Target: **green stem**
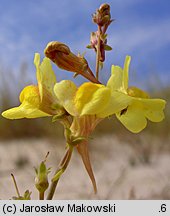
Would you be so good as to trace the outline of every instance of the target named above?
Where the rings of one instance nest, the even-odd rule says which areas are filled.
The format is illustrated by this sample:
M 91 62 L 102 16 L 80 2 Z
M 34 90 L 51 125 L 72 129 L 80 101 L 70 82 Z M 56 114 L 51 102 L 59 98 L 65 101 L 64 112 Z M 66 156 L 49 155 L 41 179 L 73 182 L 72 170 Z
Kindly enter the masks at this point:
M 62 171 L 62 175 L 63 174 L 67 167 L 70 161 L 73 150 L 73 149 L 74 148 L 69 146 L 65 153 L 63 158 L 59 164 L 59 166 L 54 175 L 54 177 L 60 172 Z M 52 200 L 57 186 L 58 182 L 60 178 L 59 178 L 54 181 L 52 181 L 49 191 L 47 198 L 47 200 Z
M 15 187 L 18 197 L 20 197 L 20 195 L 19 190 L 14 176 L 11 172 L 11 176 L 13 180 Z
M 39 200 L 44 200 L 44 192 L 39 192 Z
M 68 118 L 69 117 L 65 117 L 59 121 L 63 124 L 64 128 L 70 128 L 71 124 Z

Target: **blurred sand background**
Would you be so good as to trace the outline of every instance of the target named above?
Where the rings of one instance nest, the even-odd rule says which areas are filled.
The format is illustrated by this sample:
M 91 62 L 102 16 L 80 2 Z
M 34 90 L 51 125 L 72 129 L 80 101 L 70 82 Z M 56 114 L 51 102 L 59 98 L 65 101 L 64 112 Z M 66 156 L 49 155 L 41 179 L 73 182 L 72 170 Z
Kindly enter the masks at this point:
M 67 170 L 60 180 L 57 190 L 55 194 L 55 199 L 170 199 L 170 151 L 168 143 L 162 143 L 162 140 L 158 138 L 154 138 L 149 135 L 145 137 L 139 135 L 138 140 L 125 140 L 113 135 L 107 135 L 95 139 L 90 142 L 91 156 L 93 167 L 98 187 L 98 192 L 96 196 L 93 192 L 93 189 L 79 156 L 77 152 L 74 152 L 71 162 Z M 50 153 L 47 164 L 50 167 L 56 167 L 59 162 L 61 157 L 64 152 L 64 144 L 63 140 L 35 139 L 18 139 L 20 140 L 2 141 L 0 143 L 1 158 L 0 163 L 1 167 L 0 174 L 0 195 L 1 199 L 8 199 L 16 194 L 12 180 L 10 177 L 10 172 L 14 173 L 21 193 L 28 189 L 32 192 L 32 199 L 38 199 L 38 194 L 34 186 L 34 172 L 33 167 L 38 166 L 38 165 L 48 150 Z

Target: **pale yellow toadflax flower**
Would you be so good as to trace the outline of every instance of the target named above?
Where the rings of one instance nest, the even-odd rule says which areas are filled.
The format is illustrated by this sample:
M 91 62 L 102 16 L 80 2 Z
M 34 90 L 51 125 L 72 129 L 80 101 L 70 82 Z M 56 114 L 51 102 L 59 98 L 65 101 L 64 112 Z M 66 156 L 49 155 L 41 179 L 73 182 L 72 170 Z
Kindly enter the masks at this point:
M 30 85 L 25 87 L 20 94 L 20 97 L 19 97 L 21 104 L 17 107 L 12 108 L 3 112 L 2 116 L 9 119 L 34 118 L 56 115 L 57 114 L 64 112 L 64 110 L 60 104 L 59 103 L 54 93 L 53 88 L 56 82 L 56 78 L 49 59 L 48 58 L 44 58 L 42 63 L 40 65 L 40 56 L 37 52 L 34 59 L 34 63 L 36 67 L 36 72 L 38 85 Z

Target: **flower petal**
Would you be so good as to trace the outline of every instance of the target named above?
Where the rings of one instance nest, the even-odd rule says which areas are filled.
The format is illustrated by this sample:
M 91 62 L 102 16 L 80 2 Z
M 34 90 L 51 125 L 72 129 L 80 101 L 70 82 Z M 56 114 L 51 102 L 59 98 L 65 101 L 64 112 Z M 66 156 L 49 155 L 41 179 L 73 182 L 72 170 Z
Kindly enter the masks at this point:
M 2 115 L 4 117 L 9 119 L 13 119 L 30 118 L 35 118 L 49 116 L 48 114 L 41 111 L 31 105 L 32 104 L 26 103 L 21 104 L 20 106 L 12 108 L 3 112 Z
M 33 85 L 28 85 L 30 86 L 26 86 L 21 92 L 19 98 L 21 103 L 24 103 L 22 102 L 26 101 L 31 104 L 37 107 L 39 107 L 40 103 L 39 91 L 37 86 Z
M 112 65 L 112 74 L 107 83 L 107 87 L 111 89 L 111 91 L 118 91 L 126 93 L 123 88 L 122 84 L 123 80 L 123 72 L 122 68 L 118 66 Z
M 45 57 L 40 65 L 40 54 L 35 52 L 34 63 L 36 67 L 37 78 L 38 84 L 40 95 L 41 100 L 43 100 L 44 94 L 45 94 L 44 91 L 49 91 L 51 95 L 55 96 L 53 90 L 54 86 L 57 81 L 56 82 L 56 77 L 51 64 L 50 59 L 49 59 Z
M 123 86 L 123 90 L 124 88 L 126 92 L 127 91 L 128 85 L 129 67 L 131 59 L 131 57 L 130 56 L 126 56 L 124 65 L 123 74 L 123 84 L 122 82 Z
M 126 56 L 125 62 L 124 65 L 124 69 L 122 69 L 122 68 L 118 66 L 112 65 L 112 69 L 111 69 L 112 71 L 110 79 L 108 80 L 107 87 L 108 87 L 113 91 L 118 91 L 122 92 L 126 94 L 127 93 L 128 83 L 128 73 L 130 61 L 131 60 L 130 56 Z
M 56 96 L 61 104 L 66 110 L 69 113 L 74 116 L 77 115 L 77 112 L 75 108 L 74 101 L 74 97 L 76 93 L 77 89 L 76 85 L 71 81 L 69 80 L 64 80 L 60 82 L 55 84 L 54 88 L 54 92 Z
M 127 89 L 127 91 L 128 95 L 136 98 L 142 98 L 140 99 L 144 98 L 146 99 L 150 98 L 149 94 L 145 91 L 138 88 L 134 86 L 130 87 Z
M 150 121 L 155 122 L 159 122 L 163 120 L 164 118 L 164 113 L 163 111 L 165 107 L 166 102 L 164 100 L 160 99 L 142 99 L 145 112 L 145 115 Z
M 38 86 L 30 85 L 31 86 L 27 86 L 21 91 L 20 95 L 20 99 L 21 105 L 17 107 L 12 108 L 3 112 L 2 115 L 4 117 L 9 119 L 13 119 L 30 118 L 35 118 L 47 116 L 51 116 L 50 115 L 40 110 L 40 100 Z
M 74 100 L 76 108 L 80 114 L 81 115 L 96 115 L 102 111 L 107 105 L 110 98 L 110 93 L 111 95 L 110 89 L 104 86 L 105 85 L 96 84 L 88 82 L 89 83 L 85 83 L 79 87 L 76 93 L 76 96 Z
M 111 93 L 111 96 L 108 104 L 103 111 L 98 114 L 99 117 L 104 118 L 108 116 L 112 115 L 124 109 L 130 104 L 131 104 L 132 100 L 132 98 L 125 94 L 120 92 L 115 91 Z
M 143 107 L 141 103 L 135 101 L 125 109 L 120 112 L 116 114 L 117 117 L 125 127 L 129 130 L 134 133 L 137 133 L 144 129 L 146 127 L 147 123 L 146 116 L 145 118 Z

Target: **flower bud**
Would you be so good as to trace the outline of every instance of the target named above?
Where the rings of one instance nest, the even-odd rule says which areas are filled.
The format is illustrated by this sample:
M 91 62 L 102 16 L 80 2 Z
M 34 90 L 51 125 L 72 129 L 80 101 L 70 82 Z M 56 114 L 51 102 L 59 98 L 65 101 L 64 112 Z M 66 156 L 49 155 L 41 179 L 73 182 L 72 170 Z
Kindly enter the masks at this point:
M 97 24 L 102 27 L 103 26 L 110 23 L 111 22 L 110 17 L 111 19 L 110 11 L 110 7 L 109 5 L 105 3 L 104 5 L 103 3 L 93 16 L 93 22 Z
M 103 16 L 108 15 L 110 16 L 110 5 L 106 3 L 105 3 L 101 5 L 99 9 L 100 12 Z
M 83 56 L 77 56 L 71 52 L 68 46 L 62 43 L 55 41 L 48 43 L 44 51 L 45 55 L 55 63 L 58 67 L 62 69 L 80 74 L 87 72 L 88 68 L 88 64 L 86 60 Z
M 35 185 L 37 189 L 40 193 L 42 193 L 46 191 L 49 185 L 48 180 L 48 175 L 50 171 L 50 169 L 47 169 L 44 161 L 43 161 L 38 168 L 39 169 L 35 169 L 36 172 Z
M 101 41 L 100 39 L 100 48 L 99 46 L 100 52 L 100 62 L 104 62 L 105 60 L 105 51 L 109 51 L 113 49 L 108 45 L 107 44 L 107 36 L 106 34 L 102 36 L 100 36 Z M 96 51 L 94 52 L 97 52 L 97 48 L 99 36 L 99 32 L 97 30 L 96 32 L 92 32 L 90 38 L 90 44 L 91 42 L 90 46 L 87 46 L 87 48 L 92 48 Z
M 97 51 L 98 37 L 98 32 L 92 32 L 90 37 L 90 41 L 91 45 L 95 50 L 96 51 Z

